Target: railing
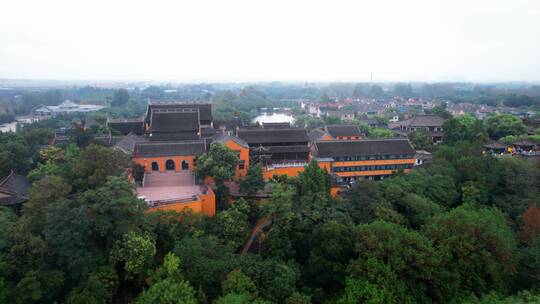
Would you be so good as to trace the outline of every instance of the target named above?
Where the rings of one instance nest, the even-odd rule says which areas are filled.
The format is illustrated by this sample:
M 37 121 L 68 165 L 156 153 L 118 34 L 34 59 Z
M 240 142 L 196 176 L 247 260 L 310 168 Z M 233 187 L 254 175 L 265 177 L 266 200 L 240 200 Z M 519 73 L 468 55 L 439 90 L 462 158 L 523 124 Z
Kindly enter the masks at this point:
M 145 200 L 147 204 L 147 206 L 151 208 L 156 207 L 173 204 L 180 203 L 188 203 L 199 200 L 199 198 L 197 195 L 193 195 L 192 197 L 180 199 L 176 199 L 158 200 L 150 201 L 146 199 Z
M 273 169 L 291 167 L 303 167 L 308 165 L 308 163 L 304 161 L 288 161 L 284 162 L 274 163 L 269 163 L 267 166 L 267 168 L 271 170 Z

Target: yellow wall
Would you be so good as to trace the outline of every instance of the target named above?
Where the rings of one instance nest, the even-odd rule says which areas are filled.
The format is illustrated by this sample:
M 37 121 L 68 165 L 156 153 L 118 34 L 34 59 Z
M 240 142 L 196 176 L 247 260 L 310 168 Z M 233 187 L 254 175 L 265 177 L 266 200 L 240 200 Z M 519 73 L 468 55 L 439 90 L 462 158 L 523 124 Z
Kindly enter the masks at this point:
M 360 161 L 338 162 L 334 162 L 333 167 L 335 168 L 339 167 L 360 166 L 388 165 L 399 164 L 409 164 L 413 165 L 415 163 L 415 159 L 394 159 L 392 160 L 376 160 Z M 338 176 L 342 177 L 365 176 L 385 175 L 389 175 L 394 174 L 397 170 L 374 170 L 360 171 L 338 172 L 333 172 Z M 410 168 L 402 170 L 406 173 L 410 172 Z
M 397 170 L 369 170 L 367 171 L 362 171 L 342 172 L 334 172 L 337 176 L 344 177 L 365 176 L 386 175 L 390 175 L 394 174 Z M 410 169 L 403 169 L 404 173 L 406 173 L 410 172 Z
M 236 178 L 241 177 L 246 175 L 249 167 L 249 148 L 242 146 L 238 144 L 234 141 L 230 139 L 224 144 L 230 149 L 239 152 L 239 159 L 244 161 L 245 163 L 244 169 L 239 169 L 238 165 L 236 169 L 235 172 L 235 176 Z
M 267 168 L 263 168 L 263 177 L 266 181 L 267 180 L 271 179 L 274 175 L 286 175 L 290 177 L 295 177 L 299 175 L 300 173 L 304 171 L 304 167 L 286 167 L 284 168 L 279 168 L 272 170 L 268 170 Z M 331 164 L 330 162 L 318 162 L 318 164 L 320 168 L 324 168 L 329 172 L 330 172 Z
M 290 177 L 294 177 L 298 176 L 300 172 L 304 171 L 304 167 L 286 167 L 284 168 L 279 168 L 271 170 L 266 169 L 268 168 L 263 168 L 263 177 L 266 181 L 267 180 L 271 179 L 274 175 L 286 175 Z
M 195 213 L 199 213 L 201 212 L 211 217 L 215 216 L 216 208 L 215 195 L 211 188 L 207 187 L 207 194 L 201 194 L 197 196 L 198 200 L 192 202 L 186 203 L 185 202 L 173 203 L 156 207 L 149 208 L 149 211 L 164 210 L 170 210 L 174 211 L 179 212 L 186 208 L 191 210 Z
M 388 160 L 375 160 L 355 161 L 333 162 L 334 167 L 353 166 L 363 166 L 382 165 L 403 164 L 413 164 L 415 163 L 415 159 L 392 159 Z

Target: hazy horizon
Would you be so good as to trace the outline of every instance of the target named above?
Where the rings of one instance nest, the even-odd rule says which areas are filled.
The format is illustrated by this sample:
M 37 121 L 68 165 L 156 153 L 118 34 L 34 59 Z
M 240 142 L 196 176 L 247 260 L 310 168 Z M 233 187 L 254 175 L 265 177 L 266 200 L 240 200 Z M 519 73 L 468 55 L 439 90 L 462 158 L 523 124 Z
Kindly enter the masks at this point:
M 6 13 L 0 20 L 0 79 L 20 79 L 74 81 L 144 81 L 189 83 L 222 82 L 346 82 L 369 81 L 373 74 L 373 82 L 540 82 L 540 2 L 518 1 L 387 1 L 368 2 L 350 1 L 268 1 L 260 2 L 239 0 L 227 1 L 187 1 L 179 3 L 174 1 L 80 1 L 54 0 L 50 1 L 8 0 L 0 3 L 0 10 Z

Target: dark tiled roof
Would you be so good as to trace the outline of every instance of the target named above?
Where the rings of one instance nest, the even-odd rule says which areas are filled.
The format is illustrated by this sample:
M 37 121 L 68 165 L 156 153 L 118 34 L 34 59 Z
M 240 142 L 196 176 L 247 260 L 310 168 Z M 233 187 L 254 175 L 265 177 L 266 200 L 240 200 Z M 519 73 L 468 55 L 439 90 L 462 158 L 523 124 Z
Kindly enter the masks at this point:
M 58 146 L 66 146 L 70 143 L 71 139 L 68 135 L 61 134 L 57 133 L 55 133 L 55 135 L 51 143 L 51 145 Z
M 268 129 L 278 129 L 289 128 L 291 127 L 290 122 L 282 122 L 264 123 L 263 121 L 262 126 L 263 128 Z
M 520 146 L 535 146 L 539 144 L 532 141 L 526 140 L 520 140 L 522 141 L 517 141 L 512 143 L 513 145 Z
M 507 145 L 505 145 L 499 142 L 491 142 L 493 143 L 488 143 L 483 145 L 484 148 L 493 149 L 506 149 L 507 147 Z
M 199 131 L 199 113 L 197 109 L 187 108 L 168 108 L 166 109 L 153 109 L 151 113 L 149 132 L 153 133 L 156 132 L 161 132 L 170 133 L 188 131 Z
M 30 184 L 26 177 L 21 175 L 16 174 L 12 172 L 12 173 L 0 181 L 0 188 L 17 193 L 24 196 L 28 196 L 30 187 Z
M 291 128 L 287 129 L 240 129 L 237 131 L 237 135 L 244 140 L 249 144 L 259 144 L 286 143 L 305 142 L 309 141 L 306 130 L 297 128 Z
M 206 127 L 201 127 L 201 137 L 205 138 L 209 138 L 214 136 L 215 134 L 216 136 L 217 131 L 213 128 L 209 126 L 204 126 Z
M 196 131 L 188 131 L 184 132 L 164 133 L 157 132 L 151 134 L 147 137 L 150 141 L 154 142 L 158 141 L 170 141 L 191 140 L 196 140 L 200 139 L 200 137 Z
M 409 154 L 414 154 L 415 152 L 407 139 L 375 139 L 373 140 L 338 141 L 328 141 L 316 142 L 315 152 L 316 156 L 321 158 L 341 156 L 373 155 Z
M 418 115 L 414 117 L 403 121 L 399 124 L 401 125 L 409 127 L 428 127 L 435 126 L 440 127 L 445 121 L 445 119 L 441 117 L 434 115 Z
M 227 120 L 214 120 L 213 123 L 214 128 L 219 129 L 221 128 L 225 128 L 227 130 L 234 130 L 238 127 L 240 127 L 243 125 L 241 119 L 239 118 L 235 118 L 237 119 Z
M 310 148 L 306 145 L 291 145 L 287 146 L 271 146 L 266 148 L 268 153 L 293 153 L 310 152 Z
M 147 113 L 149 115 L 153 109 L 164 109 L 177 108 L 190 109 L 188 108 L 194 109 L 198 109 L 200 114 L 200 121 L 211 122 L 212 120 L 212 105 L 208 103 L 188 103 L 175 101 L 167 102 L 153 102 L 153 101 L 148 104 L 148 108 Z
M 360 122 L 367 125 L 384 125 L 384 123 L 382 123 L 378 120 L 376 118 L 372 118 L 366 117 L 367 118 L 363 118 L 359 119 Z
M 321 140 L 322 138 L 326 133 L 326 132 L 320 129 L 315 129 L 308 133 L 308 138 L 309 136 L 310 141 L 315 142 L 313 141 Z
M 341 136 L 361 136 L 361 133 L 358 127 L 354 125 L 328 125 L 326 128 L 329 134 L 334 137 Z
M 16 174 L 12 173 L 0 181 L 0 206 L 16 206 L 21 204 L 27 201 L 28 199 L 30 184 L 26 178 L 26 177 Z
M 123 135 L 126 135 L 130 133 L 134 133 L 140 135 L 142 135 L 144 131 L 143 124 L 143 120 L 139 118 L 137 119 L 110 119 L 107 124 L 109 127 L 119 132 Z
M 148 142 L 148 139 L 142 136 L 139 136 L 133 133 L 130 133 L 127 135 L 121 140 L 116 143 L 115 146 L 116 147 L 127 153 L 131 155 L 134 152 L 136 144 L 141 143 Z
M 179 156 L 195 156 L 203 154 L 206 150 L 206 145 L 204 140 L 197 140 L 193 141 L 165 142 L 137 143 L 135 146 L 135 150 L 134 157 L 138 158 L 151 157 Z
M 111 144 L 112 136 L 108 134 L 107 135 L 103 135 L 99 134 L 101 135 L 96 135 L 93 137 L 93 141 L 94 143 L 98 143 L 106 146 L 110 146 Z

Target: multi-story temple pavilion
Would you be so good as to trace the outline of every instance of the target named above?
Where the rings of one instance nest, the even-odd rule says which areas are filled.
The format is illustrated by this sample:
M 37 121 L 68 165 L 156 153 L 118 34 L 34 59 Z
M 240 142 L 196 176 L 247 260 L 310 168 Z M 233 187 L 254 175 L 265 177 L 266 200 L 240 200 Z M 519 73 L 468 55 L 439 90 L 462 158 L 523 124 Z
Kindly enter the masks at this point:
M 415 152 L 410 143 L 407 139 L 367 139 L 365 140 L 323 141 L 317 142 L 313 145 L 312 154 L 315 159 L 332 174 L 336 176 L 344 182 L 351 182 L 361 179 L 383 179 L 391 175 L 400 170 L 404 172 L 409 172 L 412 168 L 415 162 Z

